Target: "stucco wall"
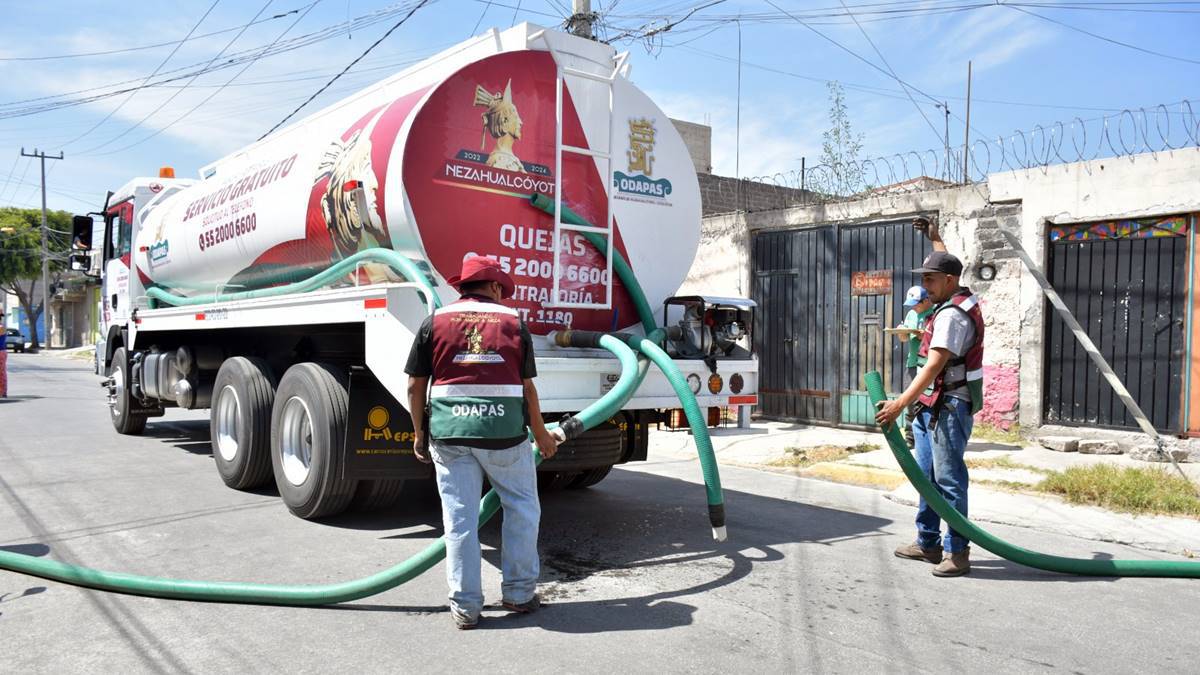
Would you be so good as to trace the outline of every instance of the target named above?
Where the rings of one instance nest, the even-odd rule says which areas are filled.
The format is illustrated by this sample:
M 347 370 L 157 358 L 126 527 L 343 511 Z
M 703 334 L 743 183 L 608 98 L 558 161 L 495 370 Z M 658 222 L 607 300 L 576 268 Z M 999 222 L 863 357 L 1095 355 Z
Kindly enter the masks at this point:
M 992 202 L 1020 203 L 1020 233 L 1023 245 L 1035 262 L 1044 267 L 1046 259 L 1045 243 L 1048 225 L 1173 214 L 1200 210 L 1200 150 L 1192 148 L 1168 153 L 1146 154 L 1123 158 L 1098 160 L 990 175 L 988 183 Z M 1041 290 L 1031 275 L 1023 274 L 1019 298 L 1022 321 L 1020 341 L 1022 353 L 1020 378 L 1021 424 L 1033 428 L 1042 424 L 1044 373 L 1044 302 Z
M 988 402 L 979 420 L 1004 427 L 1017 420 L 1028 429 L 1042 425 L 1044 373 L 1044 300 L 1039 286 L 1001 236 L 1001 229 L 1018 234 L 1036 264 L 1045 266 L 1045 239 L 1048 225 L 1200 211 L 1200 150 L 1194 149 L 993 174 L 988 183 L 897 195 L 880 195 L 856 201 L 705 218 L 701 249 L 685 287 L 694 292 L 749 295 L 751 273 L 749 243 L 753 232 L 766 229 L 799 228 L 834 223 L 857 223 L 937 214 L 948 249 L 964 261 L 963 284 L 971 287 L 982 299 L 987 327 L 985 374 Z M 974 275 L 977 267 L 985 262 L 996 266 L 996 279 L 985 283 Z
M 1019 207 L 990 205 L 986 185 L 974 185 L 925 192 L 874 196 L 860 201 L 705 218 L 701 247 L 685 288 L 689 291 L 749 296 L 751 273 L 749 243 L 753 232 L 777 229 L 794 229 L 835 223 L 844 224 L 903 219 L 918 215 L 937 215 L 948 249 L 960 257 L 967 268 L 963 283 L 973 288 L 982 298 L 988 337 L 984 368 L 988 389 L 987 404 L 978 419 L 1005 428 L 1016 421 L 1019 397 L 1020 341 L 1019 315 L 1007 309 L 1015 306 L 1020 293 L 1020 263 L 1011 251 L 1000 250 L 999 227 L 1018 227 Z M 990 262 L 997 268 L 996 278 L 986 283 L 972 276 L 977 265 Z

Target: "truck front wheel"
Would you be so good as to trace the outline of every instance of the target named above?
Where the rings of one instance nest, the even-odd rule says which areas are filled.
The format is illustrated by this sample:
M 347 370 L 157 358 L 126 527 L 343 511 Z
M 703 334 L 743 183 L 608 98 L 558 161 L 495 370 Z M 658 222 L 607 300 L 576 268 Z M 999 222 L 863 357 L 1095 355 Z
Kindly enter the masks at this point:
M 271 459 L 278 491 L 291 512 L 304 519 L 313 519 L 335 515 L 345 510 L 356 492 L 357 481 L 342 478 L 343 449 L 349 401 L 344 373 L 329 365 L 316 363 L 300 363 L 289 368 L 279 383 L 273 408 L 271 428 Z
M 272 474 L 270 451 L 272 408 L 275 392 L 275 386 L 269 365 L 261 358 L 233 357 L 222 362 L 214 384 L 210 415 L 210 433 L 214 459 L 222 481 L 229 487 L 240 490 L 259 486 L 268 482 Z
M 119 433 L 125 435 L 139 435 L 144 431 L 147 419 L 146 415 L 136 414 L 132 411 L 136 404 L 130 392 L 129 366 L 125 347 L 118 347 L 114 353 L 108 374 L 109 378 L 109 404 L 111 417 L 115 430 Z

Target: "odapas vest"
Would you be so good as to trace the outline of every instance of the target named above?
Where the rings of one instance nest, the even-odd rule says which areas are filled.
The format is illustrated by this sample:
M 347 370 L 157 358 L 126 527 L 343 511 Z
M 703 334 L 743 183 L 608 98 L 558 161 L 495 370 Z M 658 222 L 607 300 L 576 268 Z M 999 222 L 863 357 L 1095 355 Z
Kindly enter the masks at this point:
M 522 352 L 520 322 L 517 311 L 497 303 L 482 302 L 468 296 L 434 312 L 432 327 L 433 380 L 430 393 L 430 431 L 433 438 L 461 438 L 500 439 L 525 436 L 523 381 L 521 376 Z
M 972 415 L 982 408 L 983 394 L 984 319 L 977 298 L 968 288 L 962 288 L 947 301 L 941 305 L 927 318 L 918 354 L 923 359 L 927 358 L 934 332 L 934 321 L 942 311 L 962 311 L 974 324 L 974 342 L 962 356 L 951 359 L 943 370 L 936 377 L 931 385 L 919 397 L 920 403 L 931 408 L 939 407 L 946 392 L 966 385 L 970 395 Z M 965 380 L 946 381 L 945 377 L 947 372 L 952 366 L 965 366 Z

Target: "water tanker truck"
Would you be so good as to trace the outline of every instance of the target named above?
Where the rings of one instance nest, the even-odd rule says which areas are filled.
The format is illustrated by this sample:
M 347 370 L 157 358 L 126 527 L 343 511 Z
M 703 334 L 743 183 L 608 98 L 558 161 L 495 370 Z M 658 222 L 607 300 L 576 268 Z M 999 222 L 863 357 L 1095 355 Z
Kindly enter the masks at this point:
M 169 408 L 209 409 L 212 452 L 221 478 L 230 488 L 249 489 L 274 481 L 287 508 L 304 519 L 329 516 L 350 508 L 375 509 L 394 503 L 404 482 L 432 475 L 413 455 L 404 366 L 416 330 L 433 305 L 458 298 L 446 281 L 470 255 L 496 256 L 517 282 L 516 294 L 505 302 L 519 311 L 534 337 L 542 410 L 552 419 L 580 410 L 611 388 L 621 368 L 605 350 L 559 346 L 555 336 L 570 330 L 645 332 L 660 325 L 666 348 L 704 407 L 749 407 L 757 402 L 757 362 L 750 347 L 754 305 L 745 299 L 677 295 L 699 245 L 701 210 L 698 182 L 687 149 L 666 115 L 630 81 L 627 55 L 593 41 L 525 24 L 472 38 L 202 168 L 198 179 L 176 178 L 169 168 L 113 190 L 102 210 L 104 241 L 91 243 L 91 217 L 76 217 L 76 252 L 96 249 L 102 265 L 102 338 L 95 353 L 117 433 L 137 434 Z M 539 466 L 540 483 L 580 488 L 598 483 L 615 464 L 647 458 L 648 426 L 679 405 L 667 377 L 652 369 L 618 416 L 562 445 L 557 455 Z

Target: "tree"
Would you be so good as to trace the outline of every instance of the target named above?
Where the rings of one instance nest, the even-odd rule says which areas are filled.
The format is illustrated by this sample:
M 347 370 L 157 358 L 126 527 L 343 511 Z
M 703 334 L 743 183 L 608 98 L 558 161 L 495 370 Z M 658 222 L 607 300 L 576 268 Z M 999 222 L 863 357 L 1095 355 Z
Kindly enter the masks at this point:
M 47 293 L 42 293 L 41 301 L 34 305 L 41 276 L 42 245 L 41 236 L 41 210 L 6 207 L 0 209 L 0 289 L 16 295 L 29 324 L 32 350 L 38 350 L 40 346 L 37 322 L 45 310 Z M 65 268 L 65 254 L 71 227 L 72 215 L 64 211 L 47 211 L 47 224 L 50 229 L 47 240 L 50 251 L 49 277 L 52 287 L 60 282 Z
M 832 81 L 827 84 L 829 95 L 829 114 L 830 128 L 823 133 L 823 144 L 820 162 L 828 171 L 828 175 L 824 177 L 827 184 L 823 187 L 832 194 L 840 196 L 847 196 L 857 193 L 866 187 L 860 155 L 862 150 L 863 136 L 852 131 L 842 85 L 836 81 Z

